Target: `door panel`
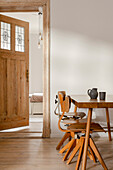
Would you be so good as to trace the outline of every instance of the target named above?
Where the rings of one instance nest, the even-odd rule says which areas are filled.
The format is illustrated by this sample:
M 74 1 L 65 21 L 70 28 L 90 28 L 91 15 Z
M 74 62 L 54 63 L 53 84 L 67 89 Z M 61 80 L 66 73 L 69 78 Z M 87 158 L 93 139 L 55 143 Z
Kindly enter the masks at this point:
M 7 71 L 7 60 L 3 58 L 0 58 L 0 73 L 1 71 L 0 78 L 0 104 L 1 102 L 0 107 L 0 118 L 2 115 L 6 115 L 7 113 L 7 108 L 6 110 L 7 106 L 7 77 L 6 79 Z
M 12 128 L 29 125 L 29 82 L 27 78 L 26 77 L 26 72 L 29 72 L 29 23 L 1 15 L 0 16 L 0 130 L 2 130 Z
M 21 94 L 20 98 L 20 102 L 21 114 L 24 115 L 26 108 L 26 104 L 25 106 L 26 100 L 26 93 L 25 92 L 26 88 L 25 75 L 25 62 L 24 61 L 20 61 L 20 94 Z

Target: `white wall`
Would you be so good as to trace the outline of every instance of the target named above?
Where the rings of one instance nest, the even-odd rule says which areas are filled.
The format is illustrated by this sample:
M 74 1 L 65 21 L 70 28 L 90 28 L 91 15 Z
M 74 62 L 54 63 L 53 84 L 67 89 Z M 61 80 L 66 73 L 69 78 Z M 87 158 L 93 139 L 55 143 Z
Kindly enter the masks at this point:
M 30 93 L 43 92 L 43 68 L 42 70 L 43 66 L 43 47 L 40 48 L 42 49 L 38 49 L 38 35 L 36 34 L 30 34 L 29 37 L 30 38 L 29 45 L 30 46 L 29 53 L 29 70 L 30 76 L 29 74 L 30 80 L 29 91 Z
M 54 110 L 55 106 L 54 101 L 56 93 L 60 90 L 66 90 L 68 94 L 86 94 L 87 89 L 94 87 L 98 87 L 98 90 L 103 90 L 107 92 L 107 94 L 113 94 L 113 32 L 113 9 L 112 11 L 113 4 L 112 0 L 107 1 L 105 0 L 84 0 L 86 1 L 78 0 L 61 0 L 51 0 L 51 122 L 52 136 L 60 136 L 62 133 L 58 130 L 57 123 L 58 118 L 54 114 Z M 97 121 L 103 122 L 104 125 L 106 119 L 104 111 L 104 109 L 96 109 Z M 110 118 L 112 124 L 113 122 L 113 109 L 110 109 Z

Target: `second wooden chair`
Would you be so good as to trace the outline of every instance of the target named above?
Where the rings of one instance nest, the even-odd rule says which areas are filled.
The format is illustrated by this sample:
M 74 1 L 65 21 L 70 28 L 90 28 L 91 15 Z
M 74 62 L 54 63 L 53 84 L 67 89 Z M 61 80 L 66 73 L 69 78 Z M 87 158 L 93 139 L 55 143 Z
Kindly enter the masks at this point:
M 65 122 L 65 120 L 63 118 L 66 112 L 67 113 L 68 113 L 71 106 L 71 98 L 68 96 L 63 97 L 62 93 L 59 93 L 59 97 L 61 102 L 60 102 L 62 110 L 62 114 L 59 119 L 58 125 L 59 129 L 63 132 L 71 133 L 72 138 L 71 141 L 60 150 L 60 153 L 63 153 L 65 150 L 66 152 L 64 156 L 63 161 L 64 159 L 65 161 L 72 150 L 72 153 L 67 162 L 67 164 L 69 164 L 79 149 L 78 161 L 77 159 L 76 169 L 80 169 L 79 168 L 82 157 L 84 147 L 85 137 L 86 128 L 87 122 L 76 119 L 74 123 L 73 123 L 69 121 Z M 102 165 L 104 169 L 108 169 L 107 168 L 104 162 L 104 161 L 101 156 L 101 155 L 98 150 L 91 136 L 90 134 L 88 149 L 87 154 L 89 157 L 89 158 L 95 162 L 97 157 L 99 161 Z M 92 122 L 91 125 L 90 133 L 95 132 L 105 132 L 103 128 L 100 125 L 100 124 Z M 62 123 L 68 125 L 68 128 L 62 128 L 61 125 Z M 81 135 L 80 137 L 78 134 L 79 132 Z

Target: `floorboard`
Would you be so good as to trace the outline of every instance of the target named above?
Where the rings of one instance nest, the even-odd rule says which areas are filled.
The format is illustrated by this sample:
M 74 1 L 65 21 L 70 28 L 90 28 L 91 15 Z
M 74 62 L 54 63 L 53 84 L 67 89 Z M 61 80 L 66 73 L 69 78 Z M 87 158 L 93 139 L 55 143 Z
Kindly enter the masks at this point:
M 30 139 L 36 138 L 40 138 L 42 137 L 43 127 L 43 115 L 30 115 L 30 119 L 29 126 L 25 127 L 24 126 L 22 130 L 21 128 L 16 128 L 3 131 L 0 131 L 0 139 L 12 139 L 14 138 L 19 139 L 24 138 L 22 139 L 28 138 L 32 138 Z
M 56 138 L 44 139 L 29 139 L 25 138 L 27 139 L 0 139 L 0 170 L 74 170 L 77 158 L 77 156 L 75 157 L 70 165 L 66 165 L 66 164 L 67 163 L 62 161 L 63 155 L 59 154 L 57 150 L 55 149 L 60 139 Z M 102 156 L 109 170 L 113 170 L 113 141 L 109 142 L 107 138 L 95 138 L 94 141 L 95 141 Z M 87 170 L 103 170 L 103 169 L 99 163 L 94 163 L 90 160 L 88 158 L 87 165 Z

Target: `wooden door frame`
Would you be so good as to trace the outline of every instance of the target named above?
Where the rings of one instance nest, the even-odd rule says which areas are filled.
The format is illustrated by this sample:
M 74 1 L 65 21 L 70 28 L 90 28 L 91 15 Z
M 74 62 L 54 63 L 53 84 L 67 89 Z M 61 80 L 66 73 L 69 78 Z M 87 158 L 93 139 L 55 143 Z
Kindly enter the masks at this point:
M 43 7 L 43 137 L 50 137 L 50 0 L 0 0 L 0 12 L 31 12 L 38 11 L 38 7 Z

